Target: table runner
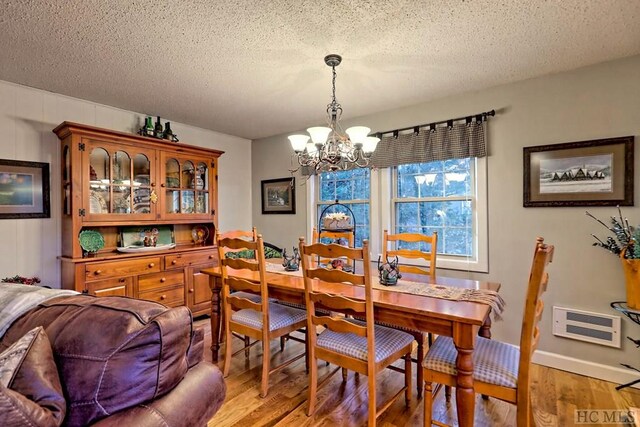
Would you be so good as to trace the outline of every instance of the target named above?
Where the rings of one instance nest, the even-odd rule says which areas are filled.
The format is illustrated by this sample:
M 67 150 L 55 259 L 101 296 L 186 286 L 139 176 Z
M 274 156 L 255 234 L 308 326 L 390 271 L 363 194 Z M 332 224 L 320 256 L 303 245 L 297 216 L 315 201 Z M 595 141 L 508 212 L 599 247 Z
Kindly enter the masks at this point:
M 409 281 L 400 279 L 396 285 L 390 286 L 386 286 L 374 281 L 372 285 L 374 289 L 394 292 L 398 292 L 431 297 L 455 301 L 466 301 L 480 303 L 488 305 L 492 308 L 492 312 L 494 320 L 502 320 L 502 314 L 506 305 L 502 297 L 495 291 L 484 289 L 472 289 L 439 285 L 435 285 Z M 302 271 L 285 271 L 281 265 L 267 263 L 266 268 L 267 272 L 302 277 Z

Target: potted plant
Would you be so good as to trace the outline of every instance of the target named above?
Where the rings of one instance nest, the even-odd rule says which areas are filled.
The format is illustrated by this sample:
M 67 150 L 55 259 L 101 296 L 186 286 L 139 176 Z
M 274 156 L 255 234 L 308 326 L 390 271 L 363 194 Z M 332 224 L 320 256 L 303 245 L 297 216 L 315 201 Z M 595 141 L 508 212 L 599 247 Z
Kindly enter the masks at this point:
M 623 218 L 620 208 L 618 206 L 618 211 L 619 217 L 612 216 L 610 220 L 610 226 L 603 222 L 587 211 L 586 214 L 608 229 L 613 235 L 603 240 L 592 234 L 596 241 L 592 246 L 599 246 L 620 257 L 626 281 L 627 303 L 628 307 L 635 310 L 640 310 L 640 228 L 631 226 L 626 218 Z

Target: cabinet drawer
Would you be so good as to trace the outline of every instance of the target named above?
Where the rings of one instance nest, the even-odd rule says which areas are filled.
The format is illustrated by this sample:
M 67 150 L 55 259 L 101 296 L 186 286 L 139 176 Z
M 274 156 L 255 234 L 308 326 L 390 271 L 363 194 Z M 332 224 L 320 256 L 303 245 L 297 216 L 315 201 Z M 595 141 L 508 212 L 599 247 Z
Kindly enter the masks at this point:
M 181 268 L 188 266 L 197 265 L 208 264 L 206 263 L 214 264 L 217 257 L 212 251 L 207 253 L 201 252 L 196 253 L 186 254 L 169 255 L 165 256 L 165 261 L 166 269 Z
M 116 278 L 91 282 L 86 284 L 85 288 L 89 294 L 97 296 L 132 296 L 131 292 L 133 281 L 133 277 L 125 277 L 123 278 Z
M 161 257 L 150 257 L 148 258 L 132 259 L 126 260 L 94 263 L 86 264 L 85 269 L 85 277 L 87 281 L 100 280 L 105 278 L 134 275 L 144 273 L 157 272 L 161 270 Z
M 161 303 L 168 306 L 177 306 L 184 305 L 184 286 L 178 286 L 169 289 L 157 290 L 146 292 L 140 292 L 138 296 L 139 299 L 147 300 Z
M 178 285 L 183 286 L 184 282 L 184 272 L 180 270 L 178 271 L 168 271 L 146 275 L 138 277 L 138 292 L 154 291 L 161 288 L 166 288 Z

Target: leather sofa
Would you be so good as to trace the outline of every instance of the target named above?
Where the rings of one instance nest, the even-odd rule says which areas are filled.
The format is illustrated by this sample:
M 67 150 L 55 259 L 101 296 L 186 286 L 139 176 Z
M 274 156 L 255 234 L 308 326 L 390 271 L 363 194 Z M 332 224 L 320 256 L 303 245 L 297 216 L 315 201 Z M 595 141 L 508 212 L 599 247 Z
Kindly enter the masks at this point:
M 54 298 L 39 305 L 16 320 L 0 340 L 0 352 L 34 328 L 43 326 L 50 343 L 62 390 L 60 399 L 66 407 L 59 408 L 57 419 L 64 419 L 63 426 L 136 426 L 140 427 L 169 426 L 203 426 L 214 415 L 224 402 L 226 387 L 220 370 L 214 365 L 203 361 L 204 347 L 204 333 L 202 329 L 194 329 L 190 312 L 186 307 L 168 308 L 156 303 L 119 297 L 97 298 L 85 295 Z

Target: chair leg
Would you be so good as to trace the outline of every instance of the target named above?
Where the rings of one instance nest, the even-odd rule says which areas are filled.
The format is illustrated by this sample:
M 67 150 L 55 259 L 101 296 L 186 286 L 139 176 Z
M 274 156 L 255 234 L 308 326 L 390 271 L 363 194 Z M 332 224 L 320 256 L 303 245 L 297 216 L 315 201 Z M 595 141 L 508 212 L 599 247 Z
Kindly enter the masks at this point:
M 284 351 L 285 345 L 285 343 L 288 338 L 288 334 L 285 335 L 280 337 L 280 350 L 283 351 Z
M 424 340 L 419 338 L 418 342 L 417 357 L 417 385 L 416 383 L 418 399 L 422 397 L 422 393 L 424 381 L 423 372 L 422 366 L 421 366 L 425 356 L 424 351 Z
M 310 342 L 309 335 L 309 330 L 307 327 L 305 330 L 305 369 L 307 376 L 309 373 L 310 368 L 309 347 Z
M 261 388 L 260 397 L 264 399 L 267 395 L 269 386 L 270 358 L 270 343 L 268 339 L 264 339 L 262 342 L 263 346 L 263 359 Z
M 226 377 L 229 375 L 230 366 L 232 354 L 232 333 L 229 327 L 225 325 L 225 358 L 223 372 L 223 376 Z
M 250 337 L 248 336 L 244 336 L 245 355 L 245 356 L 247 359 L 250 355 Z
M 309 384 L 308 397 L 308 401 L 307 416 L 311 416 L 315 411 L 316 400 L 317 384 L 317 360 L 314 354 L 309 356 L 310 367 Z
M 451 400 L 451 386 L 446 385 L 445 388 L 445 399 L 448 404 Z
M 405 355 L 405 400 L 406 406 L 409 406 L 412 398 L 412 376 L 411 367 L 412 363 L 411 356 L 411 351 Z
M 432 382 L 425 382 L 424 387 L 424 427 L 431 427 L 432 423 L 432 409 L 433 401 Z
M 347 381 L 348 374 L 348 370 L 346 368 L 342 368 L 342 376 L 343 382 L 346 381 Z
M 375 374 L 368 376 L 368 394 L 369 392 L 368 401 L 368 427 L 375 427 L 376 425 L 377 402 L 376 395 L 376 381 Z

